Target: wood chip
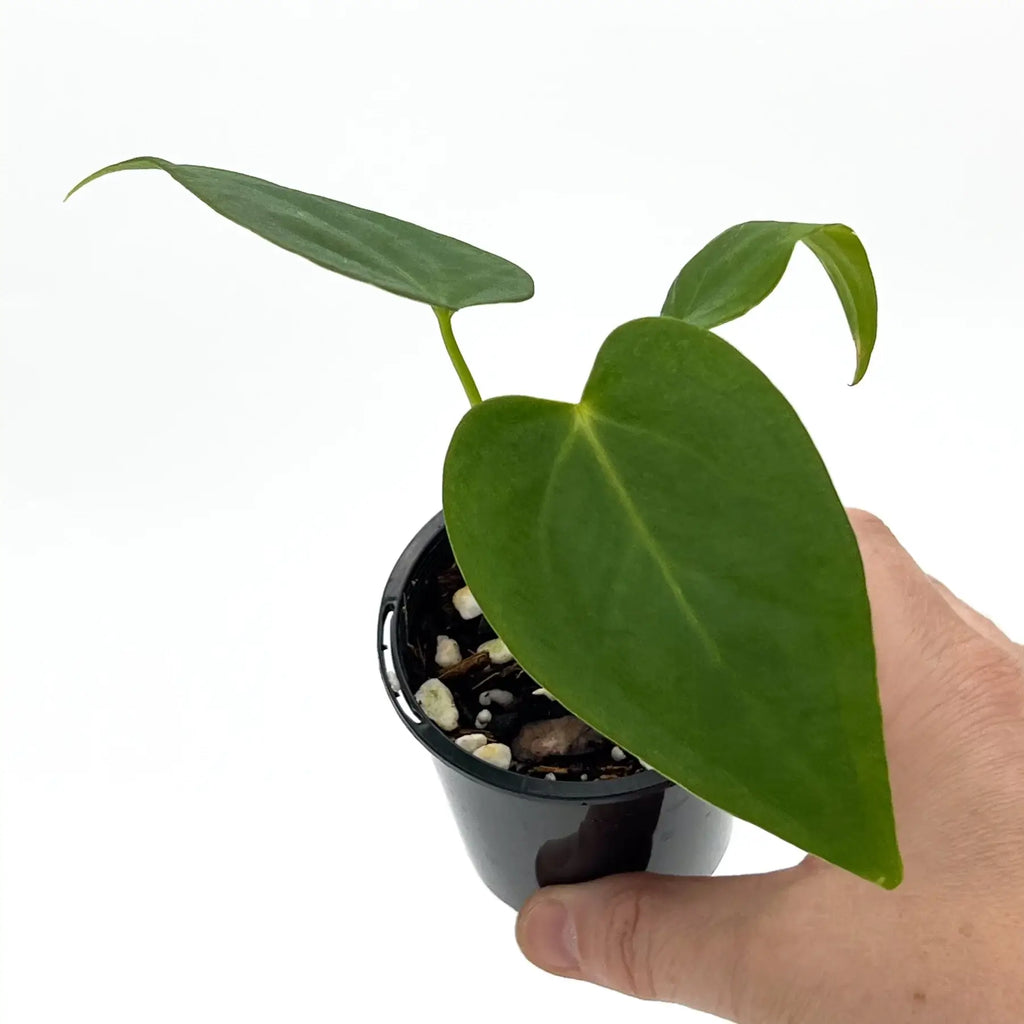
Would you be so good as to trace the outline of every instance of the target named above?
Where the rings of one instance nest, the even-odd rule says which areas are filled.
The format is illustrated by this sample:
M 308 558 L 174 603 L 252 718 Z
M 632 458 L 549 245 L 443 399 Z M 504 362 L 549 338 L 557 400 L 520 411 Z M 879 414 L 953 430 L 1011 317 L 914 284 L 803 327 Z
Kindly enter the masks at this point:
M 490 659 L 486 652 L 482 652 L 469 655 L 456 664 L 444 670 L 439 677 L 442 681 L 462 677 L 477 668 L 489 664 Z
M 580 755 L 587 753 L 604 742 L 603 737 L 579 719 L 572 715 L 530 723 L 524 726 L 512 744 L 513 754 L 518 761 L 539 761 L 551 756 Z

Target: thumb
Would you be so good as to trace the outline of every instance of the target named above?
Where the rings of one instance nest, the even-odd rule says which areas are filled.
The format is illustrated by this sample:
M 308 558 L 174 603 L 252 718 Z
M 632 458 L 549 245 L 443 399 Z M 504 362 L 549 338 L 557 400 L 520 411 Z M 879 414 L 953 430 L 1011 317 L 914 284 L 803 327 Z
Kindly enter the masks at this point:
M 646 873 L 616 875 L 577 885 L 547 887 L 534 894 L 521 911 L 517 925 L 517 940 L 525 956 L 538 967 L 561 976 L 592 982 L 643 999 L 677 1002 L 731 1019 L 747 1011 L 740 1005 L 767 998 L 772 988 L 783 981 L 780 964 L 770 963 L 773 944 L 765 932 L 782 925 L 776 912 L 779 895 L 799 877 L 799 868 L 758 875 L 710 878 L 665 876 Z

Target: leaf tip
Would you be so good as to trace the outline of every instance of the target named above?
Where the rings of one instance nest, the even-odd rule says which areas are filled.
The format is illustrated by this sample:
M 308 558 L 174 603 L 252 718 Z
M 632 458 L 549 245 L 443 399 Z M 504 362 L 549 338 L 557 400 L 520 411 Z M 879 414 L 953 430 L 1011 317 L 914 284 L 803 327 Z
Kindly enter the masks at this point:
M 168 169 L 169 165 L 159 158 L 151 157 L 137 157 L 106 166 L 85 177 L 74 186 L 65 196 L 63 202 L 67 201 L 70 197 L 87 184 L 98 178 L 117 171 L 132 169 Z
M 88 177 L 80 181 L 67 192 L 62 201 L 65 202 L 88 182 L 89 178 Z
M 903 860 L 895 830 L 895 822 L 891 821 L 886 830 L 886 835 L 877 849 L 871 870 L 860 872 L 864 878 L 887 890 L 893 890 L 901 884 L 904 878 Z
M 903 881 L 903 867 L 901 859 L 898 854 L 896 860 L 892 868 L 879 876 L 872 880 L 883 888 L 890 891 L 898 887 Z
M 860 383 L 866 374 L 870 363 L 871 353 L 871 349 L 864 351 L 858 343 L 858 353 L 855 374 L 849 386 L 852 387 Z
M 111 167 L 106 167 L 91 174 L 82 179 L 70 189 L 62 201 L 66 203 L 68 199 L 87 184 L 99 177 L 103 176 L 111 170 Z M 120 165 L 111 165 L 115 167 Z

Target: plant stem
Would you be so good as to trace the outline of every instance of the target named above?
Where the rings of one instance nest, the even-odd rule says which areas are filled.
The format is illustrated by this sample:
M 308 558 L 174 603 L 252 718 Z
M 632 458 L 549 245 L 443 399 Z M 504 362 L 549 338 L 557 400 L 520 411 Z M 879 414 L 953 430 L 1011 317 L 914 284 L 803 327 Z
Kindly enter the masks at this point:
M 471 405 L 480 404 L 482 400 L 480 393 L 458 346 L 451 327 L 452 310 L 434 306 L 433 309 L 438 320 L 441 332 L 447 352 L 456 371 Z

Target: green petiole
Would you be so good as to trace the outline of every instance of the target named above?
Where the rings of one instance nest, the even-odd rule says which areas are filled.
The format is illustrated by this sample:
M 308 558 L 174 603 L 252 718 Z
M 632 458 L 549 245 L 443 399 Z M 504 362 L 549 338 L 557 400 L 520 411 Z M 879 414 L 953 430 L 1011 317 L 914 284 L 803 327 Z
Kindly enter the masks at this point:
M 431 306 L 438 320 L 447 352 L 456 371 L 471 405 L 480 404 L 482 400 L 478 388 L 457 344 L 451 325 L 452 310 L 436 306 Z

